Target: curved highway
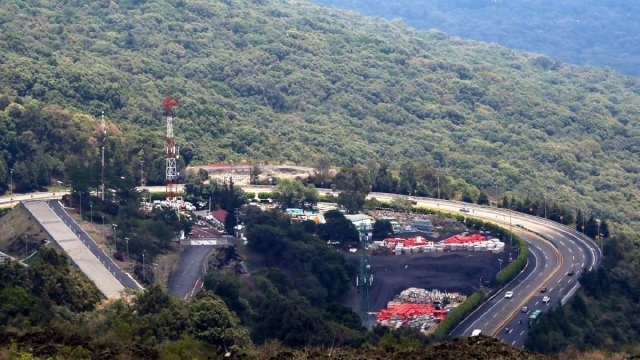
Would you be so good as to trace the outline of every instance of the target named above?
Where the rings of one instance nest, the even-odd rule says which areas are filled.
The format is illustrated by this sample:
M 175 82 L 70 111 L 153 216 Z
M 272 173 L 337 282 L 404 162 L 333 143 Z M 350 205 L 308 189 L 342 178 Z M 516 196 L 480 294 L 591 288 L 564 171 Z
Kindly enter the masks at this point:
M 512 229 L 528 243 L 530 251 L 527 268 L 513 281 L 473 313 L 453 331 L 451 335 L 470 335 L 474 329 L 480 329 L 484 334 L 495 335 L 507 343 L 516 346 L 522 346 L 528 333 L 527 318 L 534 310 L 545 310 L 560 303 L 564 304 L 579 287 L 577 280 L 582 271 L 592 269 L 600 262 L 601 256 L 600 250 L 594 241 L 583 234 L 563 225 L 544 219 L 503 209 L 452 201 L 427 198 L 412 197 L 418 205 L 446 211 L 457 212 L 464 206 L 472 211 L 466 215 L 502 224 L 507 227 L 512 224 Z M 19 200 L 35 198 L 52 198 L 54 193 L 36 193 L 23 195 L 14 195 L 13 201 L 14 206 Z M 245 191 L 256 192 L 271 192 L 271 186 L 241 186 Z M 390 200 L 397 194 L 371 193 L 368 197 L 382 200 Z M 0 207 L 10 206 L 10 197 L 0 197 Z M 146 187 L 151 191 L 164 191 L 164 186 Z M 508 299 L 503 296 L 506 291 L 513 291 L 513 297 Z M 551 299 L 547 305 L 542 302 L 544 295 Z M 318 189 L 321 194 L 331 193 L 329 189 Z M 548 288 L 544 294 L 539 290 L 543 287 Z M 527 313 L 522 312 L 523 305 L 527 307 Z M 572 276 L 567 275 L 571 271 L 576 273 Z M 58 192 L 56 197 L 64 193 Z
M 494 335 L 513 346 L 523 346 L 528 333 L 528 316 L 535 310 L 545 311 L 559 303 L 564 304 L 579 286 L 577 279 L 582 271 L 592 269 L 600 262 L 601 254 L 595 242 L 583 234 L 563 225 L 544 219 L 508 210 L 459 202 L 427 198 L 411 197 L 417 201 L 417 205 L 446 211 L 459 212 L 462 207 L 470 208 L 471 213 L 464 213 L 470 216 L 502 224 L 506 228 L 511 224 L 514 231 L 529 244 L 530 251 L 528 265 L 523 272 L 453 330 L 452 335 L 471 335 L 474 329 L 479 329 L 485 334 Z M 390 200 L 397 194 L 371 193 L 368 197 L 380 200 Z M 270 187 L 256 186 L 244 186 L 243 190 L 253 192 L 270 191 Z M 508 291 L 513 291 L 513 297 L 508 299 L 503 296 Z M 545 304 L 542 300 L 546 296 L 550 298 L 549 302 Z M 319 189 L 320 193 L 329 193 L 331 190 Z M 576 273 L 572 276 L 567 275 L 572 269 Z M 546 287 L 547 291 L 542 294 L 541 287 Z M 527 313 L 521 312 L 526 305 Z

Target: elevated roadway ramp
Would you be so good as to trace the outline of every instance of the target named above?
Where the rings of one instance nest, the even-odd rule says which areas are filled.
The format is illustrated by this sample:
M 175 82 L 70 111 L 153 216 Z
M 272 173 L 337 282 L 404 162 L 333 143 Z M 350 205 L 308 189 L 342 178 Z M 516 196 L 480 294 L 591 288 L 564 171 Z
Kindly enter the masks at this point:
M 125 287 L 118 281 L 112 273 L 87 247 L 78 237 L 56 214 L 44 201 L 23 201 L 22 204 L 25 208 L 49 235 L 60 248 L 68 254 L 74 265 L 78 267 L 89 279 L 93 281 L 106 298 L 121 297 L 121 292 Z

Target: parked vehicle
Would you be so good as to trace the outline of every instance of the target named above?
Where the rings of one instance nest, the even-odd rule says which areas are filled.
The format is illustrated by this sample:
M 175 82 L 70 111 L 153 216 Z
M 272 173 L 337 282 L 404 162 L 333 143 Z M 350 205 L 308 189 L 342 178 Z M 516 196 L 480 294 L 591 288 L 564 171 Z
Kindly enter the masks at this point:
M 479 336 L 481 334 L 481 330 L 480 329 L 477 329 L 473 330 L 473 331 L 471 335 L 471 337 Z
M 470 209 L 466 207 L 464 207 L 459 210 L 462 212 L 468 212 L 466 213 L 470 212 Z

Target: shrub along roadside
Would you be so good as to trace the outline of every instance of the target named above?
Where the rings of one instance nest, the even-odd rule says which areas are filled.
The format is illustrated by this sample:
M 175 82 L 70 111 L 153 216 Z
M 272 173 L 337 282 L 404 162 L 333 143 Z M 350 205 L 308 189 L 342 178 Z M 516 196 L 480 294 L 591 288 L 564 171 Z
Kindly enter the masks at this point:
M 513 242 L 519 246 L 520 250 L 519 256 L 503 269 L 496 274 L 496 284 L 499 286 L 503 286 L 514 278 L 523 270 L 527 263 L 528 251 L 528 244 L 518 236 L 496 224 L 472 218 L 467 218 L 464 223 L 468 228 L 471 227 L 478 230 L 483 228 L 499 235 L 501 241 L 505 242 L 513 236 Z
M 434 214 L 453 218 L 464 223 L 467 227 L 477 230 L 483 229 L 496 234 L 504 242 L 512 238 L 514 243 L 518 245 L 520 249 L 519 256 L 502 270 L 496 274 L 495 284 L 499 287 L 504 286 L 518 275 L 526 265 L 528 254 L 528 246 L 526 242 L 518 236 L 510 231 L 496 224 L 454 213 L 446 211 L 442 211 L 421 207 L 415 207 L 414 212 L 424 214 Z M 474 293 L 448 315 L 438 326 L 434 332 L 434 336 L 439 337 L 445 337 L 461 322 L 484 301 L 486 294 L 482 288 Z
M 438 325 L 433 334 L 437 338 L 443 338 L 448 336 L 451 331 L 477 308 L 481 305 L 485 298 L 486 294 L 484 290 L 480 289 L 467 298 L 464 302 L 450 312 L 444 320 Z

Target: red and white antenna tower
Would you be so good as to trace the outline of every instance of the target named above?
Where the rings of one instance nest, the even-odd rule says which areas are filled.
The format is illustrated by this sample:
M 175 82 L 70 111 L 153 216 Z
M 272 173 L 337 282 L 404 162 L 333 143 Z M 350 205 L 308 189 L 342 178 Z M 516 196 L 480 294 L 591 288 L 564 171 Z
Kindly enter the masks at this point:
M 178 157 L 178 153 L 174 141 L 172 109 L 178 105 L 176 101 L 169 96 L 167 96 L 162 105 L 166 110 L 167 120 L 167 142 L 165 151 L 166 159 L 166 196 L 168 201 L 174 201 L 177 190 L 177 177 L 178 177 L 176 161 Z

